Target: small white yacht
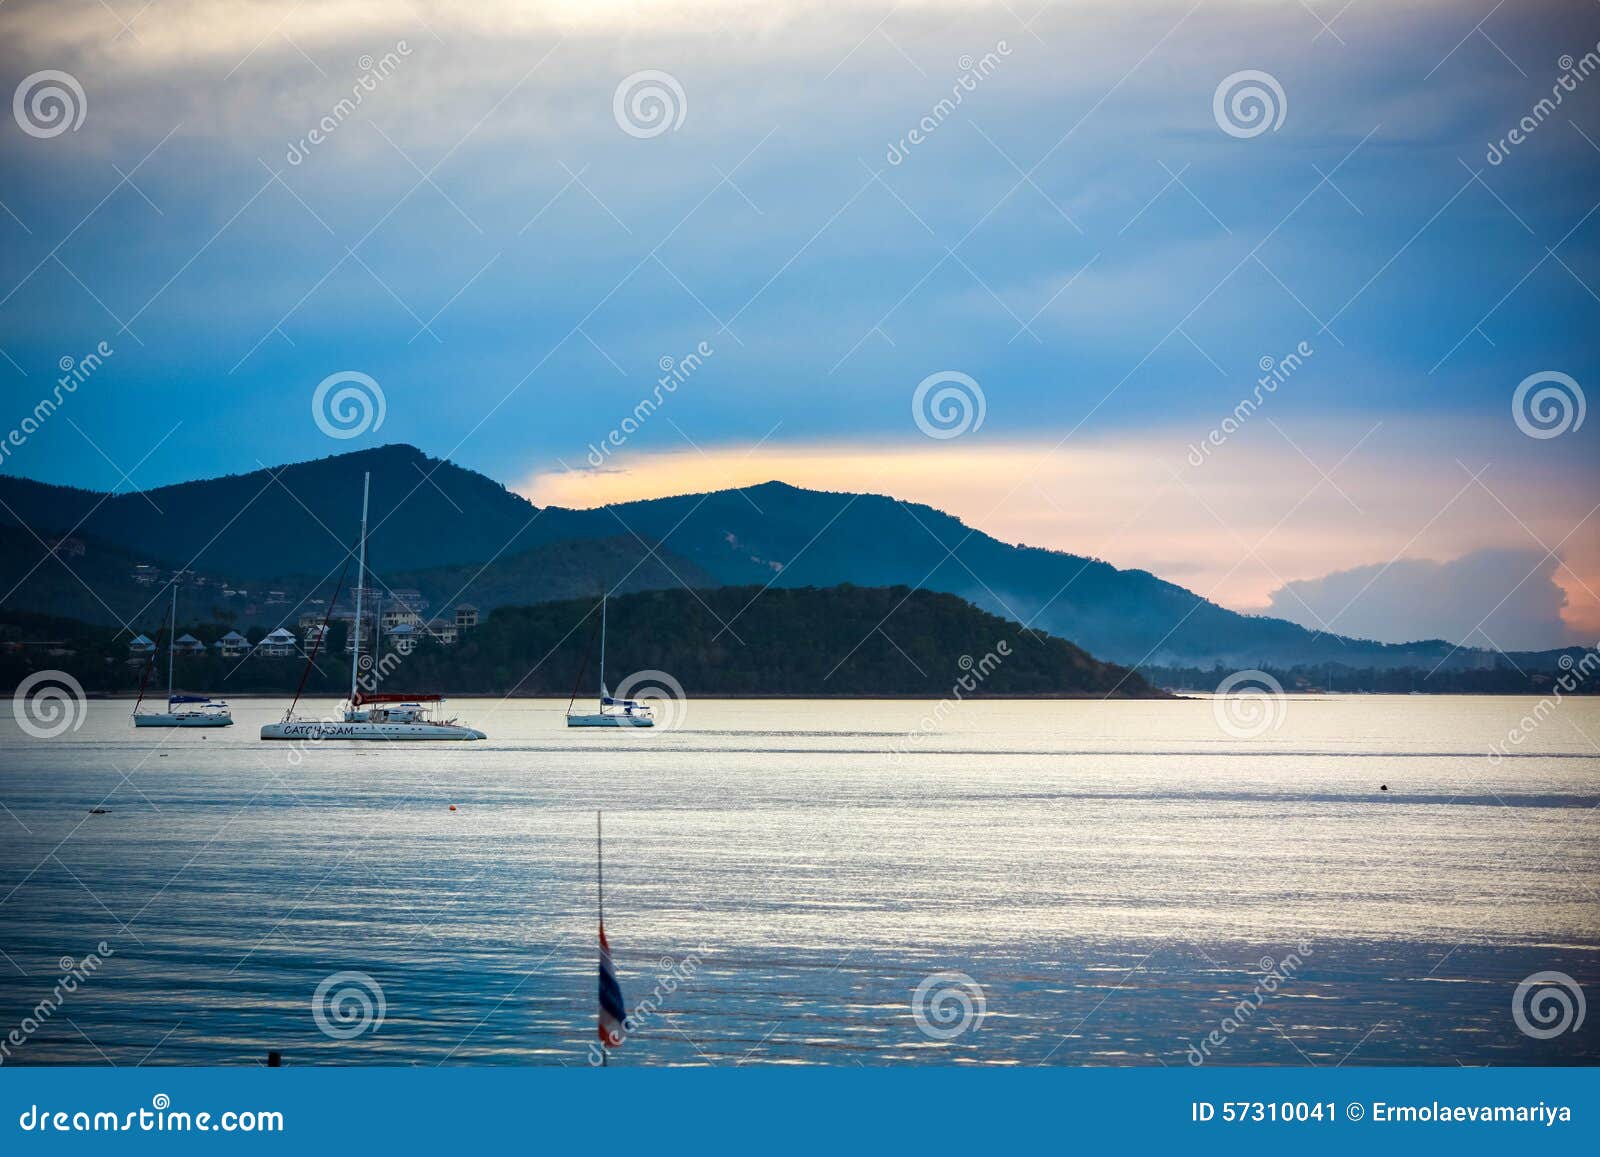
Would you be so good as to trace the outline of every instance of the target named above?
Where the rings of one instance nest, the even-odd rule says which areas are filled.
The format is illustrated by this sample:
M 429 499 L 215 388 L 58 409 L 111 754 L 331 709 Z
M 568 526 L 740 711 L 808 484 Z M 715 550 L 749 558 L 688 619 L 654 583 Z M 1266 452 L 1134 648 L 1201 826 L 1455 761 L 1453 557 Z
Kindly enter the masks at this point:
M 354 637 L 351 658 L 351 691 L 339 719 L 318 719 L 295 716 L 298 694 L 280 722 L 263 725 L 259 736 L 263 740 L 307 740 L 462 741 L 487 739 L 485 732 L 459 724 L 455 718 L 441 718 L 437 715 L 444 696 L 433 694 L 363 692 L 359 686 L 363 614 L 362 597 L 366 582 L 366 546 L 370 481 L 369 473 L 364 480 L 362 516 L 358 551 L 359 565 L 355 599 Z M 307 659 L 308 674 L 327 631 L 327 617 Z M 330 614 L 339 594 L 337 588 L 329 605 Z
M 647 703 L 639 700 L 613 698 L 605 685 L 604 670 L 606 635 L 606 595 L 602 593 L 599 638 L 599 711 L 592 713 L 573 713 L 572 708 L 576 698 L 576 687 L 567 712 L 566 721 L 567 727 L 654 727 L 653 708 Z M 583 675 L 580 668 L 579 679 Z
M 231 726 L 234 722 L 227 703 L 209 696 L 175 694 L 174 689 L 174 668 L 177 645 L 176 622 L 177 577 L 173 582 L 168 648 L 169 654 L 166 712 L 141 712 L 144 690 L 143 683 L 131 717 L 136 727 L 162 727 L 207 728 Z

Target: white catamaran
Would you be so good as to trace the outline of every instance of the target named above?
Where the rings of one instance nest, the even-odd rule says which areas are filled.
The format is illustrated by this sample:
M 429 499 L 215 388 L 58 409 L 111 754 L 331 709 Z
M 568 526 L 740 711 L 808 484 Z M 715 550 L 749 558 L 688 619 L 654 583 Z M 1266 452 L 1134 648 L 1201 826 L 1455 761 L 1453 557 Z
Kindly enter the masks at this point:
M 606 595 L 602 592 L 601 607 L 599 665 L 599 709 L 596 713 L 574 714 L 571 709 L 576 697 L 576 686 L 569 704 L 566 721 L 568 727 L 654 727 L 654 717 L 652 707 L 646 702 L 624 698 L 613 698 L 605 685 L 604 670 L 606 635 Z
M 171 613 L 168 645 L 169 649 L 167 707 L 166 712 L 142 712 L 143 684 L 134 707 L 132 718 L 136 727 L 169 727 L 202 728 L 232 726 L 233 720 L 227 703 L 208 696 L 175 694 L 174 689 L 174 670 L 177 641 L 176 634 L 176 610 L 178 579 L 174 577 L 172 585 Z
M 355 601 L 354 637 L 351 661 L 351 691 L 340 720 L 323 720 L 298 717 L 294 714 L 299 692 L 281 722 L 262 726 L 260 737 L 264 740 L 485 740 L 485 732 L 458 724 L 454 718 L 442 719 L 435 715 L 444 696 L 432 694 L 362 692 L 359 682 L 363 618 L 362 600 L 366 581 L 366 547 L 370 477 L 367 473 L 364 481 L 361 526 L 358 550 L 359 562 Z M 307 672 L 327 631 L 327 620 L 307 659 Z

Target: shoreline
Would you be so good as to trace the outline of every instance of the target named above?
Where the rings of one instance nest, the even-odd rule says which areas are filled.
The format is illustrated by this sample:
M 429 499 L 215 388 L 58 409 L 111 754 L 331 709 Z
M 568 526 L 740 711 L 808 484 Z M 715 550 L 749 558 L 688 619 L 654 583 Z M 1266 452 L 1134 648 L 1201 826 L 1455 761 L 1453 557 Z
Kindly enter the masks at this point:
M 975 694 L 964 695 L 960 702 L 1137 702 L 1150 703 L 1203 700 L 1217 697 L 1214 692 L 1201 689 L 1168 689 L 1160 696 L 1102 696 L 1091 694 L 987 695 Z M 941 702 L 948 698 L 922 694 L 878 694 L 870 696 L 814 693 L 705 693 L 687 697 L 698 701 L 757 702 L 776 701 Z M 1486 698 L 1539 699 L 1537 692 L 1474 691 L 1408 692 L 1364 691 L 1287 691 L 1282 698 L 1289 701 L 1366 698 Z M 433 691 L 448 700 L 543 700 L 562 702 L 561 695 Z M 221 693 L 215 697 L 231 701 L 280 700 L 293 697 L 291 692 L 250 692 Z M 85 699 L 92 701 L 137 701 L 136 693 L 86 692 Z M 335 692 L 301 695 L 302 700 L 332 699 L 343 702 L 345 695 Z

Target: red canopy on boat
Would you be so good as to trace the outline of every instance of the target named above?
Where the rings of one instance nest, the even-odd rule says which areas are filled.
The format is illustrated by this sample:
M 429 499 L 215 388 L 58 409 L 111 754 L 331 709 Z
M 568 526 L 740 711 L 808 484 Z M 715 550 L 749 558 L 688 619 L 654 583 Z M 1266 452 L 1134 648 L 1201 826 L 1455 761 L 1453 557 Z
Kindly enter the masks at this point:
M 374 693 L 358 692 L 353 701 L 356 706 L 376 703 L 441 702 L 444 697 L 439 694 L 385 693 Z

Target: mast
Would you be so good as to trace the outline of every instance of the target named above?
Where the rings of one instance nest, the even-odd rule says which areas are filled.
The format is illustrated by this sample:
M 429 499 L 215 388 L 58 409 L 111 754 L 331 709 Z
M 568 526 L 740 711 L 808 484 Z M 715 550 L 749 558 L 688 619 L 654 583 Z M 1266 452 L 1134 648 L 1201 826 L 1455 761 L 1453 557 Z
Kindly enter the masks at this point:
M 604 677 L 604 668 L 606 637 L 606 601 L 607 593 L 603 589 L 602 598 L 601 638 L 599 665 L 600 690 L 602 699 L 609 696 Z
M 169 630 L 169 668 L 168 691 L 168 704 L 170 709 L 174 686 L 176 603 L 178 580 L 175 576 L 172 585 L 171 618 Z
M 359 561 L 355 605 L 354 641 L 352 654 L 350 699 L 352 710 L 355 705 L 363 623 L 362 619 L 365 570 L 366 544 L 370 487 L 370 471 L 364 475 L 362 512 L 358 550 Z

